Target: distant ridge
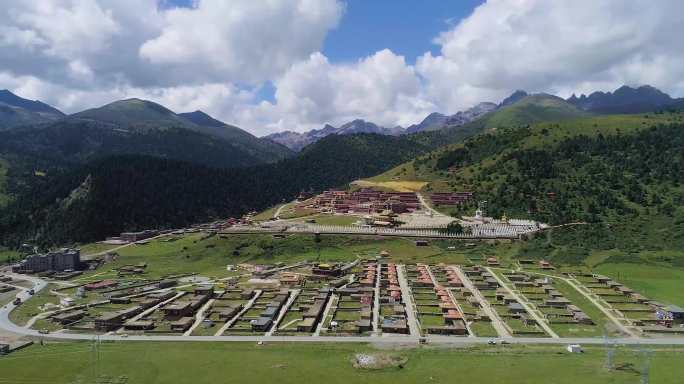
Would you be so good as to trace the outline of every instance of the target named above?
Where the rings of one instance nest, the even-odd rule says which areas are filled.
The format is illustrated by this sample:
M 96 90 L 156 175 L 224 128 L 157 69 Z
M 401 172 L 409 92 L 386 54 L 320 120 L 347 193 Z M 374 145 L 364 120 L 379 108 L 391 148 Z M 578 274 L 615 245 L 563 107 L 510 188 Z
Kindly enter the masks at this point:
M 578 97 L 574 94 L 566 100 L 572 104 L 583 110 L 598 113 L 610 114 L 613 113 L 643 113 L 666 107 L 676 103 L 676 99 L 652 86 L 644 85 L 635 88 L 627 86 L 623 86 L 617 89 L 613 92 L 594 92 L 587 96 L 583 94 Z
M 455 114 L 448 116 L 438 113 L 433 113 L 427 116 L 421 123 L 410 126 L 406 129 L 406 133 L 412 133 L 438 130 L 448 126 L 460 126 L 475 120 L 486 114 L 495 110 L 498 108 L 496 104 L 489 102 L 482 102 L 473 107 L 463 111 L 460 111 Z
M 10 91 L 6 89 L 4 90 L 0 90 L 0 102 L 8 105 L 22 108 L 32 112 L 51 114 L 60 117 L 65 116 L 65 114 L 53 107 L 47 104 L 37 100 L 31 100 L 19 97 Z
M 57 120 L 65 116 L 61 111 L 49 105 L 37 100 L 34 101 L 19 97 L 10 91 L 5 89 L 0 91 L 0 130 L 12 128 L 18 126 L 44 123 Z
M 0 137 L 0 156 L 9 153 L 11 158 L 22 158 L 32 162 L 40 159 L 50 165 L 84 163 L 94 158 L 110 155 L 145 155 L 187 161 L 217 167 L 241 167 L 276 162 L 294 154 L 287 148 L 264 139 L 260 139 L 237 127 L 227 125 L 199 111 L 182 116 L 159 104 L 145 100 L 132 98 L 113 102 L 100 107 L 90 109 L 43 124 L 35 124 L 9 131 L 4 137 Z
M 300 151 L 305 147 L 323 138 L 333 134 L 342 135 L 347 135 L 359 133 L 374 133 L 384 135 L 396 136 L 405 132 L 401 127 L 389 128 L 382 127 L 370 122 L 361 119 L 357 119 L 342 125 L 338 128 L 327 123 L 323 128 L 302 133 L 287 131 L 271 134 L 264 137 L 264 138 L 283 145 L 295 151 Z

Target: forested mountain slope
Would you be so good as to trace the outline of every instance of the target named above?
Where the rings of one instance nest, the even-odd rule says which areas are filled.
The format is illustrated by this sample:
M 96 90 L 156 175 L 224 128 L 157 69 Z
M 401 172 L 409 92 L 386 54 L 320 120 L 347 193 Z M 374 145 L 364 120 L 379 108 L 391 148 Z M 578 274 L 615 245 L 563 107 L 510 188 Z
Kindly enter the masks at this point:
M 429 181 L 427 191 L 473 190 L 479 201 L 486 201 L 487 213 L 493 216 L 528 217 L 555 225 L 576 222 L 590 223 L 583 228 L 603 239 L 590 246 L 629 249 L 681 249 L 684 243 L 684 114 L 667 112 L 644 115 L 594 117 L 560 123 L 544 123 L 516 128 L 499 129 L 467 139 L 464 143 L 443 148 L 395 168 L 376 179 L 394 178 Z M 474 204 L 449 210 L 455 216 L 475 211 Z
M 110 157 L 89 164 L 76 171 L 36 180 L 31 190 L 0 214 L 0 233 L 4 244 L 15 245 L 24 241 L 35 241 L 41 244 L 60 244 L 72 241 L 93 241 L 122 231 L 157 227 L 172 228 L 217 218 L 239 215 L 251 210 L 262 209 L 285 200 L 291 200 L 302 190 L 318 190 L 343 185 L 358 178 L 371 176 L 424 152 L 427 148 L 401 137 L 389 137 L 373 134 L 332 135 L 306 148 L 299 156 L 276 163 L 240 169 L 220 169 L 171 160 L 138 156 Z

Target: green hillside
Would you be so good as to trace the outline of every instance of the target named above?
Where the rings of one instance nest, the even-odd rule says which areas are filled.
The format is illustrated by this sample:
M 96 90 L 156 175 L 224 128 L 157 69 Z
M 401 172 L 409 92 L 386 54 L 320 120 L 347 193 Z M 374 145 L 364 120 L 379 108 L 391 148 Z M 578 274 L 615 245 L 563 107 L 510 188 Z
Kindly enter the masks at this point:
M 545 94 L 536 94 L 523 97 L 516 101 L 466 124 L 454 126 L 448 126 L 439 130 L 425 131 L 409 135 L 411 139 L 433 149 L 442 147 L 449 144 L 460 143 L 465 139 L 493 129 L 498 129 L 525 126 L 542 122 L 560 122 L 574 120 L 589 117 L 589 113 L 580 110 L 558 97 Z
M 213 118 L 202 111 L 197 111 L 189 113 L 182 113 L 177 115 L 196 125 L 192 129 L 208 135 L 215 136 L 230 142 L 234 146 L 249 155 L 264 159 L 265 162 L 272 162 L 289 157 L 294 156 L 294 152 L 288 148 L 282 145 L 266 139 L 258 138 L 244 130 L 234 126 L 226 124 Z
M 13 128 L 19 126 L 44 123 L 54 121 L 65 116 L 63 113 L 55 108 L 39 101 L 24 99 L 5 89 L 0 91 L 0 130 Z
M 502 108 L 483 117 L 486 128 L 501 127 L 511 127 L 547 121 L 561 121 L 575 119 L 589 116 L 588 113 L 580 110 L 571 104 L 558 97 L 546 94 L 537 94 L 527 96 L 511 105 Z
M 73 241 L 84 242 L 97 240 L 122 231 L 157 227 L 172 228 L 209 220 L 243 214 L 252 210 L 260 210 L 284 201 L 290 201 L 302 190 L 319 190 L 344 185 L 356 179 L 376 174 L 423 153 L 428 150 L 405 137 L 390 137 L 372 134 L 331 135 L 310 146 L 296 157 L 275 163 L 245 168 L 220 169 L 184 162 L 145 156 L 114 156 L 95 161 L 73 172 L 53 173 L 46 179 L 34 180 L 32 188 L 13 204 L 0 213 L 0 243 L 15 245 L 27 240 L 34 240 L 43 244 L 61 244 Z
M 503 215 L 534 218 L 551 224 L 585 222 L 590 224 L 576 229 L 557 229 L 554 238 L 535 240 L 520 254 L 555 258 L 559 261 L 574 263 L 581 261 L 602 250 L 618 249 L 627 260 L 641 260 L 643 252 L 667 252 L 674 249 L 679 256 L 684 245 L 684 186 L 680 183 L 684 178 L 684 113 L 662 113 L 646 115 L 605 116 L 555 123 L 541 123 L 527 127 L 498 129 L 469 139 L 463 143 L 446 147 L 399 166 L 372 179 L 377 180 L 421 180 L 430 182 L 424 189 L 430 191 L 473 190 L 479 200 L 486 200 L 488 213 L 497 217 Z M 456 216 L 474 211 L 474 205 L 445 210 Z
M 70 116 L 71 119 L 85 119 L 125 126 L 132 126 L 138 128 L 143 128 L 150 124 L 154 127 L 165 126 L 185 126 L 188 122 L 168 109 L 158 104 L 148 101 L 133 98 L 114 102 L 98 108 L 95 108 L 80 112 Z
M 170 129 L 184 129 L 203 134 L 226 142 L 233 147 L 232 151 L 236 154 L 235 158 L 244 157 L 244 161 L 239 161 L 236 165 L 274 162 L 293 155 L 292 151 L 281 145 L 276 144 L 268 140 L 260 139 L 237 127 L 225 124 L 200 111 L 182 114 L 177 114 L 161 105 L 149 101 L 137 99 L 128 99 L 114 102 L 98 108 L 90 109 L 73 115 L 68 118 L 75 122 L 95 122 L 99 124 L 111 125 L 113 129 L 121 129 L 129 131 L 133 134 L 145 134 L 149 131 L 162 131 Z
M 7 175 L 8 169 L 6 161 L 0 159 L 0 208 L 5 206 L 9 201 L 9 197 L 7 194 Z
M 53 121 L 53 119 L 28 110 L 4 104 L 5 103 L 0 102 L 0 130 L 12 128 L 18 126 L 43 123 Z

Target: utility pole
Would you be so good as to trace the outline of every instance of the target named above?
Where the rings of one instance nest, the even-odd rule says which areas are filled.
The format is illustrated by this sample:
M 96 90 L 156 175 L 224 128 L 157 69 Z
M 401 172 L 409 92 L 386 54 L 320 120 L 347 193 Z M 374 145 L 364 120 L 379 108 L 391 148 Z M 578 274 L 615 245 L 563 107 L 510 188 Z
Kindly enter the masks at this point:
M 604 346 L 606 353 L 605 368 L 610 371 L 614 370 L 613 369 L 613 356 L 615 351 L 615 347 L 613 343 L 609 340 L 608 332 L 604 327 L 603 334 L 604 342 Z
M 650 368 L 651 359 L 652 351 L 650 350 L 642 350 L 641 353 L 643 357 L 641 375 L 641 384 L 649 384 Z

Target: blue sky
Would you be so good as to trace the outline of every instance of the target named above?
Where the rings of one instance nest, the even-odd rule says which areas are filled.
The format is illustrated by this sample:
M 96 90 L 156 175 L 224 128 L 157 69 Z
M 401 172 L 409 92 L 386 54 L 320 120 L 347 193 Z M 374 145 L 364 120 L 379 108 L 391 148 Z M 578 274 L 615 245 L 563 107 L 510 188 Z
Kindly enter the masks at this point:
M 555 94 L 563 97 L 596 91 L 612 91 L 623 85 L 652 85 L 676 97 L 684 96 L 684 46 L 680 40 L 684 30 L 684 1 L 676 0 L 462 0 L 55 0 L 5 0 L 0 11 L 0 89 L 6 88 L 23 97 L 44 101 L 70 114 L 131 96 L 151 100 L 178 112 L 199 110 L 258 135 L 287 130 L 301 131 L 363 119 L 387 127 L 415 125 L 433 111 L 451 115 L 484 101 L 499 102 L 517 89 Z
M 455 25 L 462 19 L 471 14 L 474 8 L 483 3 L 483 0 L 422 0 L 418 1 L 402 0 L 347 0 L 345 12 L 338 27 L 329 32 L 322 47 L 322 53 L 333 63 L 341 63 L 354 62 L 384 49 L 389 49 L 396 54 L 403 56 L 408 64 L 415 64 L 416 58 L 428 52 L 438 56 L 440 47 L 432 42 L 440 33 Z M 274 93 L 276 89 L 270 81 L 266 81 L 257 91 L 257 99 L 275 102 Z M 191 7 L 193 0 L 168 0 L 167 6 Z
M 338 27 L 330 32 L 326 37 L 322 51 L 332 62 L 351 62 L 386 48 L 405 57 L 408 63 L 413 64 L 416 58 L 428 51 L 438 54 L 440 48 L 431 42 L 441 32 L 456 24 L 471 13 L 475 7 L 483 3 L 483 0 L 347 0 L 345 13 Z M 160 5 L 168 7 L 174 6 L 191 7 L 195 0 L 167 0 Z
M 439 51 L 439 47 L 431 42 L 440 33 L 470 14 L 483 1 L 473 0 L 422 0 L 418 1 L 400 0 L 348 0 L 346 12 L 341 21 L 339 27 L 329 33 L 324 43 L 323 52 L 331 61 L 353 61 L 372 54 L 377 51 L 388 48 L 397 54 L 404 56 L 409 64 L 414 64 L 415 58 L 430 50 L 436 55 Z

